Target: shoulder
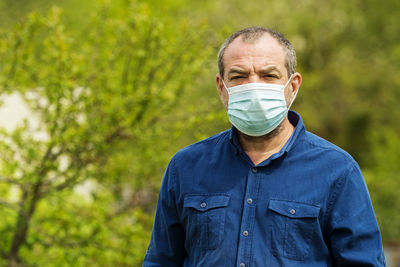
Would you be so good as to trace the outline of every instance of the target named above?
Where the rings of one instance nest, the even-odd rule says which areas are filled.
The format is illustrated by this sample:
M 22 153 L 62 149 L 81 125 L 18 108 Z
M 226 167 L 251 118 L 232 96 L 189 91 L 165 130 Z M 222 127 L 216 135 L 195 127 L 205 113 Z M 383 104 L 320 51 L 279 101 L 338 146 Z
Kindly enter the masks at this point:
M 329 202 L 334 202 L 341 192 L 347 188 L 354 188 L 356 195 L 363 194 L 368 191 L 362 174 L 359 166 L 352 156 L 344 150 L 330 142 L 312 133 L 306 131 L 300 143 L 299 141 L 300 153 L 301 161 L 305 168 L 309 167 L 316 176 L 323 177 L 331 191 L 329 199 Z
M 224 131 L 210 137 L 190 145 L 180 150 L 173 156 L 172 161 L 177 162 L 187 161 L 189 159 L 197 158 L 206 154 L 213 152 L 217 148 L 224 145 L 229 140 L 231 133 L 231 129 Z
M 314 155 L 323 159 L 328 163 L 333 164 L 341 164 L 336 167 L 344 166 L 351 169 L 355 168 L 359 168 L 357 163 L 351 155 L 343 149 L 332 143 L 310 132 L 306 131 L 305 130 L 305 134 L 302 139 L 301 142 L 303 148 L 312 155 Z

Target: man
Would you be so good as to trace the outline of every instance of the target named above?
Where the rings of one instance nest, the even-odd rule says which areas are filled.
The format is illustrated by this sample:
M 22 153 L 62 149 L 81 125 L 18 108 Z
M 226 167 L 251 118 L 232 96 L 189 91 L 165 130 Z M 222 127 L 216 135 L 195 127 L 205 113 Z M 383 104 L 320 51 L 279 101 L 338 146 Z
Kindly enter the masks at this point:
M 172 159 L 166 171 L 160 192 L 152 236 L 143 266 L 236 266 L 240 267 L 257 266 L 385 266 L 380 234 L 367 189 L 358 166 L 351 156 L 336 146 L 306 131 L 301 118 L 297 113 L 288 110 L 293 102 L 302 82 L 301 74 L 295 72 L 296 55 L 289 41 L 280 33 L 262 27 L 250 27 L 235 33 L 222 45 L 218 58 L 219 73 L 216 78 L 218 91 L 233 127 L 229 130 L 192 145 L 178 152 Z

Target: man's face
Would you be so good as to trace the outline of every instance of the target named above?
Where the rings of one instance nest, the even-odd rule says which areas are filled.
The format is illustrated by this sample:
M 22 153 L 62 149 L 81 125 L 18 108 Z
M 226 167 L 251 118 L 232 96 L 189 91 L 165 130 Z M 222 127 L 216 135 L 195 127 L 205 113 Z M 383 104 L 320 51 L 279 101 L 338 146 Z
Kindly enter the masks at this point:
M 249 42 L 244 42 L 240 36 L 230 44 L 225 51 L 224 58 L 224 81 L 227 87 L 231 87 L 247 83 L 266 83 L 285 84 L 288 79 L 287 70 L 285 66 L 286 53 L 281 45 L 272 37 L 268 34 L 265 34 L 257 40 Z M 229 98 L 228 93 L 222 83 L 222 78 L 217 74 L 217 85 L 221 99 L 226 108 L 227 108 Z M 285 89 L 285 96 L 287 103 L 292 98 L 293 94 L 299 87 L 293 88 L 291 83 Z M 298 74 L 297 72 L 293 79 Z

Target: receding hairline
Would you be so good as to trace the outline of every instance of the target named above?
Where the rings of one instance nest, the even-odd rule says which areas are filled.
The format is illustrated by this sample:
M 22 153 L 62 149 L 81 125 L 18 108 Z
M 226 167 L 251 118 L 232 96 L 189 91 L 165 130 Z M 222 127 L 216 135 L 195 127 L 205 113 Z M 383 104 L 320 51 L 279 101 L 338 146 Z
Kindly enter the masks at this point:
M 283 53 L 286 58 L 286 48 L 273 36 L 267 32 L 265 32 L 255 36 L 254 35 L 246 36 L 242 35 L 238 36 L 234 39 L 225 47 L 223 55 L 222 54 L 223 59 L 224 59 L 226 52 L 232 45 L 235 42 L 241 41 L 244 43 L 254 45 L 258 43 L 258 42 L 262 42 L 262 38 L 265 37 L 269 38 L 271 40 L 276 42 L 282 50 Z
M 251 27 L 240 30 L 234 33 L 225 40 L 220 49 L 218 55 L 218 63 L 219 73 L 222 79 L 224 76 L 224 60 L 226 49 L 235 41 L 240 38 L 243 42 L 250 43 L 254 43 L 260 40 L 263 36 L 268 36 L 275 40 L 278 43 L 285 55 L 285 67 L 287 71 L 288 76 L 292 75 L 295 71 L 296 65 L 296 54 L 293 47 L 289 41 L 289 40 L 285 38 L 283 34 L 271 29 L 262 27 Z
M 245 32 L 237 36 L 230 42 L 230 44 L 234 42 L 235 40 L 240 39 L 244 42 L 249 43 L 253 43 L 260 40 L 262 37 L 267 36 L 265 35 L 272 37 L 270 38 L 275 39 L 270 32 L 266 31 L 259 31 L 255 32 Z M 227 48 L 229 46 L 228 44 Z

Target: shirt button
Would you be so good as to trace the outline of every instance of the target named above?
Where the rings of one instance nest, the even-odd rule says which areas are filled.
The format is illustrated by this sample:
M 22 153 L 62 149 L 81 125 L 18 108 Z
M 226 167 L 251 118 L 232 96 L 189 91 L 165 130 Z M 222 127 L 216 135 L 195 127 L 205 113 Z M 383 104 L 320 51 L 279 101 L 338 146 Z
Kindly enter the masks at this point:
M 257 172 L 257 168 L 253 167 L 252 170 L 253 173 L 256 173 Z
M 245 264 L 244 263 L 240 263 L 239 267 L 245 267 Z
M 201 209 L 202 208 L 204 208 L 208 205 L 204 202 L 200 204 Z
M 248 204 L 252 204 L 253 202 L 254 201 L 250 198 L 248 198 L 247 201 Z
M 249 236 L 247 235 L 249 234 L 247 230 L 243 231 L 243 235 L 245 236 Z
M 292 209 L 289 211 L 292 215 L 296 213 L 297 212 L 293 209 Z

